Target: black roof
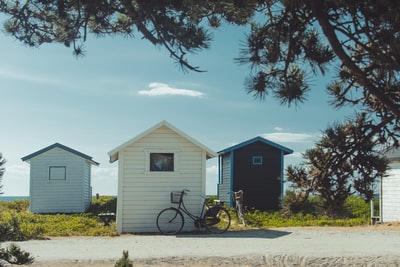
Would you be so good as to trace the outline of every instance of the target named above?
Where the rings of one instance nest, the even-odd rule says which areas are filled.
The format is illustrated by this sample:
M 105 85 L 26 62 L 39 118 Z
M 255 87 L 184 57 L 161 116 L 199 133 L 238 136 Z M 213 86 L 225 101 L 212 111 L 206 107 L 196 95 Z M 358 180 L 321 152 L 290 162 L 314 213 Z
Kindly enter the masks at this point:
M 22 161 L 29 161 L 33 158 L 52 149 L 57 148 L 59 148 L 69 152 L 78 156 L 89 161 L 93 164 L 95 165 L 99 165 L 99 163 L 93 160 L 92 157 L 73 149 L 59 143 L 55 143 L 51 145 L 33 153 L 21 158 Z

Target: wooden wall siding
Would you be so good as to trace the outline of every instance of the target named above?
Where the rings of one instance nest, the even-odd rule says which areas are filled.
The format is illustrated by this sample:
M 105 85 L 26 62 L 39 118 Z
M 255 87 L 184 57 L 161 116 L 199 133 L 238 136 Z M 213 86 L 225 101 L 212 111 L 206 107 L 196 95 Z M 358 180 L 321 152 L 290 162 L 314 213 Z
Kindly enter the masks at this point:
M 30 165 L 30 208 L 32 212 L 43 213 L 50 213 L 61 212 L 65 213 L 80 212 L 84 212 L 87 207 L 91 197 L 88 199 L 84 200 L 84 196 L 88 197 L 87 192 L 89 183 L 87 169 L 90 168 L 85 160 L 61 149 L 55 148 L 40 155 L 31 160 Z M 49 166 L 66 166 L 66 180 L 49 180 Z M 87 186 L 84 193 L 83 185 Z
M 91 178 L 91 166 L 89 162 L 85 161 L 86 164 L 83 164 L 82 169 L 83 174 L 82 175 L 83 179 L 81 180 L 82 184 L 82 197 L 83 205 L 85 212 L 90 206 L 92 197 Z
M 280 208 L 281 186 L 282 166 L 282 158 L 280 150 L 267 145 L 261 142 L 256 142 L 244 147 L 238 149 L 234 151 L 233 159 L 234 159 L 233 169 L 234 177 L 233 190 L 236 191 L 241 189 L 244 190 L 244 202 L 246 206 L 264 210 L 276 210 Z M 263 165 L 252 165 L 252 156 L 263 156 Z
M 232 205 L 231 196 L 227 193 L 231 191 L 231 160 L 231 153 L 227 153 L 223 155 L 222 155 L 220 160 L 221 162 L 221 170 L 220 176 L 221 174 L 220 180 L 218 186 L 218 199 L 222 200 L 223 201 L 232 208 Z
M 177 204 L 170 204 L 170 192 L 185 189 L 191 190 L 185 198 L 185 202 L 189 210 L 196 214 L 200 213 L 203 202 L 201 196 L 206 194 L 203 180 L 205 165 L 205 154 L 202 150 L 173 131 L 166 127 L 162 127 L 154 131 L 122 150 L 119 155 L 119 168 L 118 211 L 117 224 L 119 232 L 157 232 L 156 222 L 156 218 L 160 210 Z M 157 152 L 166 152 L 170 151 L 178 153 L 177 171 L 171 173 L 163 172 L 148 172 L 146 159 L 148 151 Z M 193 230 L 193 225 L 192 221 L 186 218 L 185 230 Z
M 396 162 L 391 164 L 390 163 L 391 170 L 387 171 L 389 175 L 383 178 L 382 181 L 382 222 L 400 221 L 400 162 Z

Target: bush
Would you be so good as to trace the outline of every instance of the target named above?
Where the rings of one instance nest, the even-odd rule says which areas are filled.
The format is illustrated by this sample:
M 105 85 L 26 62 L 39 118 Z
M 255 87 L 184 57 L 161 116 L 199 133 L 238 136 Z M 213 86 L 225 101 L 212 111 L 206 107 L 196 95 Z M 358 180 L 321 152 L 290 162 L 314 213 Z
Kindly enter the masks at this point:
M 305 214 L 309 213 L 313 213 L 313 215 L 316 211 L 317 205 L 313 205 L 317 203 L 312 203 L 312 198 L 307 196 L 301 192 L 290 191 L 286 191 L 286 193 L 283 199 L 283 208 L 282 210 L 284 215 L 289 215 L 301 213 Z
M 27 200 L 17 200 L 9 202 L 6 202 L 0 201 L 0 212 L 11 211 L 19 213 L 22 212 L 27 212 L 29 209 L 29 200 L 25 199 Z
M 27 239 L 21 230 L 20 223 L 19 219 L 15 216 L 11 216 L 8 220 L 4 222 L 0 222 L 0 241 L 22 241 Z
M 10 244 L 7 248 L 0 248 L 0 260 L 4 260 L 5 261 L 9 263 L 18 265 L 29 264 L 33 263 L 34 259 L 28 252 L 22 251 L 19 247 L 14 244 Z M 1 261 L 0 262 L 0 267 L 6 266 L 4 263 L 3 265 Z
M 370 218 L 370 203 L 359 197 L 353 196 L 349 196 L 346 200 L 344 204 L 345 211 L 347 216 L 351 218 Z M 379 205 L 379 201 L 377 200 L 378 202 L 375 204 Z
M 128 251 L 123 251 L 123 255 L 122 258 L 119 259 L 114 266 L 115 267 L 133 267 L 133 264 L 131 260 L 129 260 L 129 258 Z
M 92 203 L 87 212 L 92 214 L 97 215 L 101 213 L 116 213 L 117 198 L 116 197 L 108 196 L 101 196 L 98 198 L 93 198 Z

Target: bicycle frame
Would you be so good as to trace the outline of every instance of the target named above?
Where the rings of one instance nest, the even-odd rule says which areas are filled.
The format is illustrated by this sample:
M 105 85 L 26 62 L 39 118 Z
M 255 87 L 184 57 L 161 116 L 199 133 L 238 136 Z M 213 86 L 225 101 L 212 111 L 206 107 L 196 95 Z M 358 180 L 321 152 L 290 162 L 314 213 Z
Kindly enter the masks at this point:
M 183 198 L 185 194 L 189 190 L 184 190 L 182 191 L 175 191 L 171 192 L 171 203 L 178 204 L 177 206 L 172 206 L 168 208 L 161 210 L 157 216 L 156 223 L 160 232 L 164 234 L 175 234 L 179 232 L 183 229 L 185 222 L 185 217 L 189 217 L 193 221 L 196 228 L 205 228 L 210 232 L 219 234 L 228 230 L 231 222 L 231 218 L 228 210 L 223 207 L 224 203 L 215 201 L 215 205 L 209 205 L 207 202 L 207 198 L 203 201 L 202 209 L 199 216 L 193 214 L 185 205 Z
M 242 220 L 243 223 L 246 227 L 246 223 L 244 217 L 244 210 L 243 197 L 244 193 L 243 190 L 240 190 L 236 192 L 234 191 L 229 192 L 227 193 L 232 195 L 232 199 L 234 206 L 235 212 L 238 219 Z
M 206 207 L 209 208 L 209 207 L 206 203 L 206 199 L 204 200 L 201 213 L 200 216 L 197 216 L 191 213 L 186 207 L 183 200 L 183 196 L 185 193 L 183 190 L 182 194 L 178 207 L 176 207 L 176 209 L 181 211 L 185 214 L 195 222 L 197 221 L 201 223 L 204 218 L 205 212 L 206 211 Z

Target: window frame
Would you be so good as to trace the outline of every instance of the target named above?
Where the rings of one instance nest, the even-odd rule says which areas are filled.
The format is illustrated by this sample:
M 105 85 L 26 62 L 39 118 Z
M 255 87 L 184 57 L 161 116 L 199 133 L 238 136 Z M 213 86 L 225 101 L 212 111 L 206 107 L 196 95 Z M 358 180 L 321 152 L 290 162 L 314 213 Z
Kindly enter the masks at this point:
M 161 174 L 166 175 L 171 174 L 175 174 L 179 173 L 179 158 L 180 150 L 176 149 L 147 149 L 143 152 L 145 152 L 145 173 L 154 175 Z M 173 158 L 173 170 L 171 171 L 162 171 L 152 170 L 150 165 L 151 163 L 151 155 L 153 154 L 172 154 Z
M 259 155 L 255 155 L 257 156 L 252 156 L 252 165 L 257 166 L 259 166 L 263 165 L 263 156 Z
M 175 160 L 174 153 L 162 152 L 163 153 L 155 152 L 151 152 L 149 155 L 149 171 L 152 172 L 174 172 L 174 171 L 175 163 L 174 165 Z
M 67 175 L 67 170 L 66 166 L 49 166 L 49 170 L 48 179 L 50 181 L 66 181 Z M 61 178 L 53 178 L 59 176 L 59 173 L 53 173 L 53 176 L 52 174 L 52 170 L 56 170 L 57 168 L 58 170 L 62 169 L 64 170 L 63 175 L 65 177 Z M 62 174 L 61 175 L 62 177 Z

